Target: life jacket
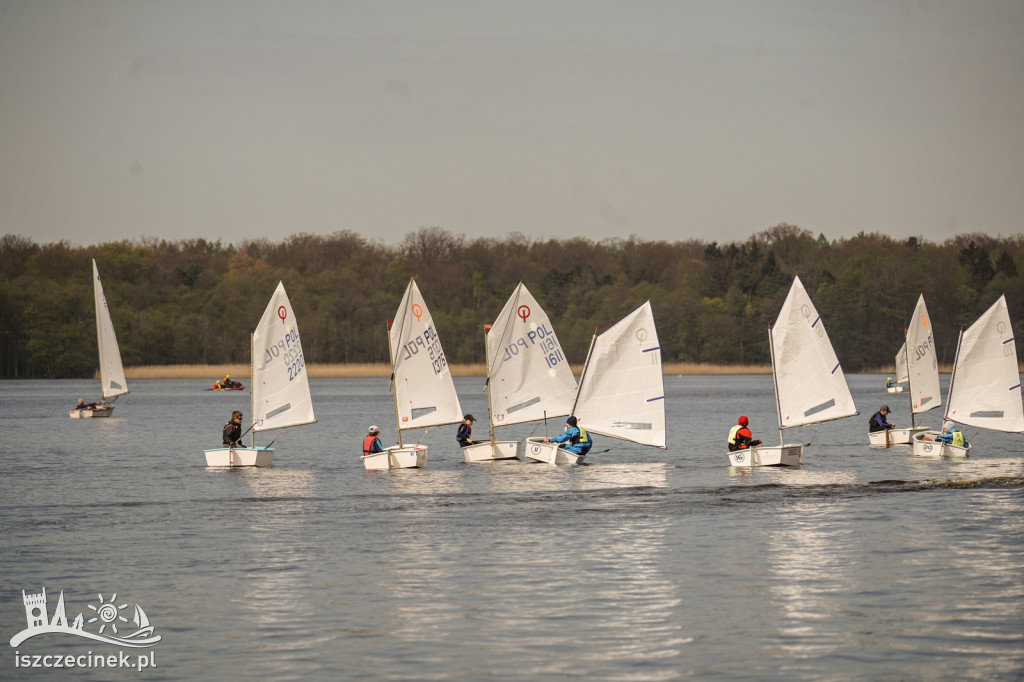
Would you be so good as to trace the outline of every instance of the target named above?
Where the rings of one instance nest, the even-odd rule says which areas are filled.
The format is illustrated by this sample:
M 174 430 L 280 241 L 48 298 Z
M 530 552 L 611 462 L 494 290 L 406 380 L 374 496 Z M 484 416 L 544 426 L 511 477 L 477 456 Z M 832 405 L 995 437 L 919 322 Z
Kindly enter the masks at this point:
M 377 436 L 372 435 L 368 435 L 364 438 L 363 445 L 363 456 L 366 456 L 372 454 L 371 450 L 373 442 L 377 439 Z
M 727 444 L 734 445 L 736 444 L 736 437 L 739 431 L 744 427 L 738 424 L 733 426 L 730 432 L 728 437 Z
M 952 439 L 951 444 L 958 447 L 964 447 L 964 438 L 963 433 L 958 430 L 952 433 Z
M 577 427 L 579 434 L 570 438 L 570 443 L 574 445 L 583 443 L 582 444 L 586 445 L 591 444 L 589 436 L 583 427 L 577 425 Z
M 472 427 L 464 423 L 461 423 L 457 431 L 456 440 L 459 442 L 468 441 L 471 437 L 472 431 Z

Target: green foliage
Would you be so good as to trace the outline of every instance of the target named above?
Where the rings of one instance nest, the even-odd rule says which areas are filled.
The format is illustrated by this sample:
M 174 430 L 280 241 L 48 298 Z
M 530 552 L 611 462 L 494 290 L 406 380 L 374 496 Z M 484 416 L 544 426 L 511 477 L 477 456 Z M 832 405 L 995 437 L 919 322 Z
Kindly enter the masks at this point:
M 824 319 L 840 360 L 848 371 L 891 365 L 918 297 L 923 292 L 933 319 L 940 361 L 952 361 L 959 324 L 968 324 L 1005 292 L 1013 319 L 1020 320 L 1024 293 L 1024 238 L 969 234 L 938 244 L 914 237 L 902 242 L 871 233 L 832 241 L 785 222 L 735 243 L 643 241 L 634 236 L 597 242 L 581 238 L 533 241 L 520 234 L 471 240 L 433 226 L 411 233 L 397 246 L 385 246 L 347 230 L 329 235 L 300 233 L 274 244 L 262 238 L 233 245 L 199 239 L 170 242 L 152 239 L 73 248 L 67 241 L 40 245 L 27 238 L 8 234 L 0 239 L 0 371 L 4 377 L 91 377 L 97 366 L 90 260 L 96 258 L 125 364 L 248 363 L 250 335 L 278 281 L 284 281 L 299 319 L 307 362 L 387 362 L 386 321 L 392 318 L 409 278 L 415 277 L 429 305 L 451 363 L 483 362 L 483 324 L 492 322 L 518 282 L 523 281 L 549 314 L 570 362 L 583 363 L 592 335 L 648 299 L 652 301 L 665 360 L 731 364 L 768 363 L 767 331 L 795 275 L 800 276 Z

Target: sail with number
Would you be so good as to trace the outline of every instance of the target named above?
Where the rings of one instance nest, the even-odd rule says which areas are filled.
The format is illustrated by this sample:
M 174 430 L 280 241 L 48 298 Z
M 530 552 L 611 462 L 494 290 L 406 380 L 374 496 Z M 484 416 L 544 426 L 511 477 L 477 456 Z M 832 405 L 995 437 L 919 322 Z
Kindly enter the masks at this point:
M 855 415 L 857 410 L 837 357 L 833 349 L 821 319 L 799 277 L 795 277 L 790 290 L 771 332 L 771 338 L 780 428 L 784 429 L 822 422 Z
M 908 378 L 903 380 L 909 381 L 912 410 L 913 414 L 920 414 L 942 405 L 936 352 L 931 322 L 923 296 L 920 295 L 906 334 L 906 360 Z
M 660 347 L 651 305 L 649 300 L 594 338 L 580 382 L 573 412 L 588 431 L 659 448 L 666 448 L 666 424 L 663 374 Z
M 402 430 L 457 423 L 463 420 L 463 414 L 448 364 L 430 314 L 415 280 L 410 280 L 391 327 L 390 342 L 393 367 L 398 429 Z
M 950 419 L 965 425 L 1007 432 L 1024 432 L 1024 406 L 1022 406 L 1021 387 L 1013 330 L 1006 303 L 1005 296 L 1001 296 L 978 320 L 962 333 L 950 385 L 946 415 Z
M 492 425 L 502 426 L 569 415 L 576 389 L 576 382 L 547 315 L 526 287 L 521 282 L 510 297 L 488 332 L 486 342 L 489 356 L 487 360 Z
M 94 284 L 95 311 L 101 380 L 101 391 L 104 402 L 129 392 L 128 391 L 116 336 L 100 279 L 95 259 L 92 260 Z
M 288 427 L 315 422 L 306 369 L 296 319 L 283 284 L 279 283 L 252 336 L 252 379 L 251 394 L 253 411 L 254 431 Z

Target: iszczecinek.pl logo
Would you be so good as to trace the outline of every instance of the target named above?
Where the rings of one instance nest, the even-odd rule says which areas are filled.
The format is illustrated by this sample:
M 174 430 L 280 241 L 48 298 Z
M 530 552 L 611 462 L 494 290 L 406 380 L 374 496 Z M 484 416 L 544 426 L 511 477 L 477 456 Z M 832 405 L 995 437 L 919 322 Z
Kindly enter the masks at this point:
M 48 614 L 45 586 L 41 594 L 23 594 L 27 623 L 27 627 L 10 640 L 11 647 L 17 647 L 26 640 L 40 634 L 53 633 L 77 636 L 115 645 L 140 648 L 155 646 L 163 637 L 154 634 L 154 629 L 141 607 L 136 604 L 133 613 L 129 611 L 127 603 L 118 604 L 117 595 L 110 596 L 109 602 L 99 593 L 97 604 L 88 604 L 89 618 L 80 613 L 69 626 L 65 609 L 64 594 L 62 590 L 52 618 L 47 622 Z M 86 630 L 86 626 L 97 628 L 96 632 Z

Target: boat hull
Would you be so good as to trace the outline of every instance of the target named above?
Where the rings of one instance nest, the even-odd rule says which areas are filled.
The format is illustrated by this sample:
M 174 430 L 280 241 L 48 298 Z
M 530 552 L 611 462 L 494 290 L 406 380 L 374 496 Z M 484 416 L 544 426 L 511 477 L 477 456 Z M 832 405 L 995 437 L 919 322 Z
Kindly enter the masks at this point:
M 207 467 L 240 467 L 245 466 L 268 467 L 273 465 L 273 448 L 256 447 L 258 448 L 222 448 L 205 450 L 206 462 Z
M 887 429 L 883 431 L 869 432 L 868 436 L 870 445 L 877 447 L 887 447 L 893 445 L 901 445 L 912 444 L 913 435 L 927 431 L 929 427 L 915 427 L 903 429 L 899 428 Z
M 586 456 L 568 452 L 557 443 L 545 443 L 542 437 L 531 437 L 526 440 L 525 455 L 528 459 L 553 464 L 579 464 L 583 462 Z
M 520 441 L 488 441 L 490 442 L 477 443 L 461 448 L 466 462 L 482 462 L 506 459 L 519 459 Z
M 369 470 L 380 470 L 414 468 L 426 468 L 428 447 L 423 445 L 401 447 L 395 446 L 383 452 L 363 456 L 364 469 Z
M 888 387 L 887 390 L 888 393 L 902 393 L 904 389 L 903 388 L 902 386 L 895 386 L 891 387 Z
M 738 467 L 771 466 L 801 466 L 803 445 L 797 444 L 785 444 L 778 446 L 759 446 L 728 453 L 731 466 Z
M 961 447 L 935 440 L 935 438 L 941 433 L 937 431 L 928 431 L 916 435 L 913 441 L 913 453 L 915 456 L 936 458 L 940 457 L 961 458 L 969 457 L 970 444 L 966 447 Z
M 109 417 L 113 411 L 114 407 L 115 406 L 111 405 L 106 407 L 100 407 L 93 409 L 73 409 L 69 411 L 69 416 L 74 419 L 95 418 L 100 418 Z

